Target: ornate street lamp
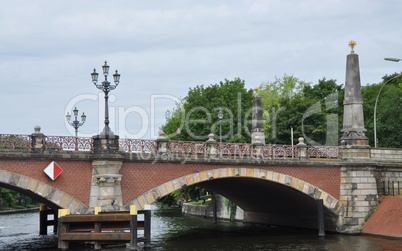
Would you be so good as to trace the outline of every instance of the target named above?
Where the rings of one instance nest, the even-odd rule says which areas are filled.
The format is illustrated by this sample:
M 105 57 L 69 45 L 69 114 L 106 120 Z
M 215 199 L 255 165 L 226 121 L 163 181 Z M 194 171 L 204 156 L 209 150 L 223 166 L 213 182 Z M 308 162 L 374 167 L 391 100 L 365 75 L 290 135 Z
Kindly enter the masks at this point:
M 178 136 L 178 141 L 180 141 L 181 130 L 179 127 L 176 132 Z
M 218 117 L 220 121 L 220 144 L 222 144 L 222 124 L 223 114 L 222 109 L 221 107 L 218 113 Z
M 71 115 L 68 113 L 67 112 L 66 119 L 69 124 L 70 125 L 74 127 L 75 131 L 76 142 L 75 147 L 75 151 L 78 151 L 78 142 L 77 140 L 78 128 L 84 124 L 86 120 L 86 115 L 83 113 L 81 116 L 81 120 L 82 122 L 79 121 L 77 117 L 78 117 L 78 110 L 75 106 L 75 108 L 73 111 L 73 113 L 75 118 L 72 122 L 71 119 Z
M 104 92 L 105 96 L 105 126 L 101 134 L 102 135 L 113 135 L 113 133 L 110 128 L 109 125 L 109 117 L 108 104 L 109 92 L 113 90 L 118 86 L 120 79 L 120 75 L 116 69 L 115 74 L 113 74 L 114 84 L 114 85 L 110 83 L 107 79 L 107 77 L 109 73 L 109 65 L 108 67 L 106 60 L 105 63 L 102 67 L 103 73 L 105 79 L 101 84 L 97 84 L 98 80 L 98 74 L 95 68 L 92 74 L 91 72 L 92 81 L 96 87 Z

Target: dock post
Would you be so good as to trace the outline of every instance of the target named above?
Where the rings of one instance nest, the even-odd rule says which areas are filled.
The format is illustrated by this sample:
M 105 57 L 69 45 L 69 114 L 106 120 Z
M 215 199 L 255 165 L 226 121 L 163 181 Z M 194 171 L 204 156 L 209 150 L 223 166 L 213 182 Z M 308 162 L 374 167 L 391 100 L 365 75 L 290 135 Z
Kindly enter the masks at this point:
M 131 237 L 130 242 L 130 250 L 137 250 L 137 233 L 138 229 L 137 218 L 137 206 L 135 205 L 130 205 L 130 213 L 131 217 L 130 228 Z
M 63 241 L 61 240 L 61 236 L 62 234 L 67 232 L 67 228 L 68 228 L 67 224 L 62 224 L 60 220 L 60 218 L 66 215 L 69 215 L 70 213 L 70 209 L 59 209 L 58 212 L 58 233 L 58 249 L 67 250 L 69 246 L 69 245 L 68 241 Z
M 214 194 L 212 195 L 212 199 L 213 215 L 213 223 L 216 224 L 217 222 L 217 206 L 216 195 Z
M 319 199 L 315 202 L 317 202 L 318 224 L 318 229 L 320 238 L 321 237 L 325 236 L 324 220 L 323 205 L 323 200 L 321 199 Z
M 58 212 L 57 210 L 53 210 L 53 233 L 56 234 L 57 234 L 58 224 Z
M 101 231 L 102 226 L 100 222 L 95 222 L 94 225 L 94 233 L 100 233 Z M 101 245 L 99 241 L 94 241 L 94 249 L 97 250 L 101 250 Z M 100 206 L 94 208 L 94 215 L 98 215 L 98 213 L 102 211 Z
M 40 209 L 39 224 L 39 234 L 42 235 L 47 235 L 47 221 L 48 209 L 46 205 L 40 205 Z
M 145 205 L 144 210 L 145 210 L 144 219 L 144 231 L 145 243 L 145 247 L 150 247 L 151 243 L 151 206 L 149 205 Z

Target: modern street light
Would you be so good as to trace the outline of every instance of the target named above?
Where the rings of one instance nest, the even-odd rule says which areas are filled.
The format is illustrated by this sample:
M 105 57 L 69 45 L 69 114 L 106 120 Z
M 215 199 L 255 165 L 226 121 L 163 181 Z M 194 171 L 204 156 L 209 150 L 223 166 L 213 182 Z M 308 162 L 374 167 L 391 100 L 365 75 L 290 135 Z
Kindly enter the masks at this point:
M 399 75 L 394 77 L 390 79 L 381 86 L 383 87 L 381 87 L 379 92 L 378 93 L 375 104 L 374 111 L 374 136 L 375 148 L 377 148 L 377 141 L 376 124 L 376 110 L 379 97 L 382 90 L 385 85 L 393 80 L 398 78 L 401 77 L 402 77 L 402 74 Z
M 220 144 L 222 144 L 222 124 L 223 114 L 222 109 L 221 107 L 218 113 L 218 117 L 220 121 Z
M 178 141 L 180 141 L 181 130 L 179 127 L 176 132 L 178 136 Z
M 81 116 L 81 120 L 82 122 L 79 121 L 77 117 L 78 117 L 78 110 L 75 106 L 75 108 L 73 111 L 73 113 L 75 118 L 72 122 L 71 119 L 71 115 L 68 113 L 67 112 L 66 119 L 69 124 L 70 125 L 74 127 L 75 131 L 76 142 L 75 147 L 75 151 L 78 151 L 78 141 L 77 143 L 78 128 L 84 124 L 86 120 L 86 115 L 83 113 Z
M 108 100 L 109 96 L 108 95 L 110 91 L 116 89 L 119 83 L 120 79 L 120 75 L 116 69 L 115 74 L 113 74 L 114 84 L 114 85 L 111 84 L 107 79 L 107 78 L 109 71 L 109 65 L 108 67 L 106 60 L 105 63 L 102 67 L 104 77 L 105 75 L 105 79 L 101 84 L 97 84 L 98 78 L 98 74 L 95 68 L 92 74 L 91 72 L 92 81 L 96 87 L 104 92 L 105 96 L 105 126 L 101 134 L 102 135 L 113 135 L 113 134 L 109 126 L 109 117 L 108 104 Z
M 384 60 L 396 62 L 399 62 L 401 59 L 402 61 L 402 59 L 394 58 L 384 58 Z

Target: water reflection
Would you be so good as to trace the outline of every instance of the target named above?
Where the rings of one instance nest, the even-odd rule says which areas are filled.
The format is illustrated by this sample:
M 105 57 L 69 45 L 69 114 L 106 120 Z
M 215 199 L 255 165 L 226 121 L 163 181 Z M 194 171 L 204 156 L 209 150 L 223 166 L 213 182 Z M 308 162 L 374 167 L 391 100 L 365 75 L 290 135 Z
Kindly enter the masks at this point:
M 182 215 L 178 209 L 154 209 L 152 220 L 152 246 L 149 250 L 216 250 L 336 250 L 402 250 L 402 240 L 368 236 L 355 236 L 335 234 L 328 234 L 324 237 L 318 237 L 317 232 L 313 231 L 273 227 L 262 225 L 253 225 L 221 221 L 214 225 L 211 219 L 207 219 Z M 52 234 L 45 236 L 38 236 L 38 230 L 39 212 L 8 215 L 0 215 L 0 250 L 57 250 L 57 237 Z M 128 250 L 125 245 L 121 246 L 110 246 L 104 249 L 116 251 Z M 72 245 L 73 250 L 93 250 L 89 247 L 83 247 L 79 245 Z M 48 233 L 52 233 L 52 227 L 49 227 Z M 140 245 L 140 250 L 145 249 Z

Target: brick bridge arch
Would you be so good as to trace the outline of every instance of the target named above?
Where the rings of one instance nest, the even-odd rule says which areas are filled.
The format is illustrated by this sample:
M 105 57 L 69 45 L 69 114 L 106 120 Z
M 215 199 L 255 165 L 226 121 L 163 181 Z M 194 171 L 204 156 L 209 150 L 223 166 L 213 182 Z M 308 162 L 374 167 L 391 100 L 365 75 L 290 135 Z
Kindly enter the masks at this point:
M 287 207 L 292 207 L 292 203 L 295 203 L 294 208 L 296 207 L 302 214 L 304 210 L 316 211 L 315 199 L 322 199 L 324 204 L 326 216 L 329 220 L 331 226 L 329 228 L 335 229 L 338 225 L 338 221 L 342 218 L 344 209 L 342 203 L 330 194 L 315 186 L 298 178 L 281 173 L 273 171 L 251 168 L 220 168 L 211 170 L 193 173 L 170 181 L 156 187 L 146 192 L 124 206 L 127 208 L 131 205 L 136 205 L 142 210 L 146 204 L 152 204 L 157 200 L 183 187 L 197 184 L 198 186 L 206 188 L 223 195 L 233 201 L 243 209 L 250 212 L 256 212 L 256 207 L 268 207 L 257 202 L 254 208 L 246 205 L 245 201 L 240 196 L 244 198 L 252 199 L 256 201 L 263 201 L 266 197 L 274 203 L 270 205 L 281 203 L 285 205 L 278 208 L 280 213 Z M 253 192 L 258 191 L 259 196 L 253 196 L 253 194 L 248 194 L 247 191 L 250 187 L 254 188 Z M 287 201 L 287 197 L 291 197 L 291 201 Z M 310 213 L 312 217 L 317 216 Z M 236 197 L 236 193 L 240 195 Z M 301 201 L 309 201 L 307 203 Z M 274 214 L 279 212 L 271 212 Z
M 70 195 L 56 188 L 38 180 L 33 178 L 28 177 L 23 175 L 2 170 L 0 170 L 0 186 L 29 196 L 38 200 L 54 209 L 63 208 L 68 208 L 72 214 L 83 214 L 87 211 L 88 207 L 84 204 Z

